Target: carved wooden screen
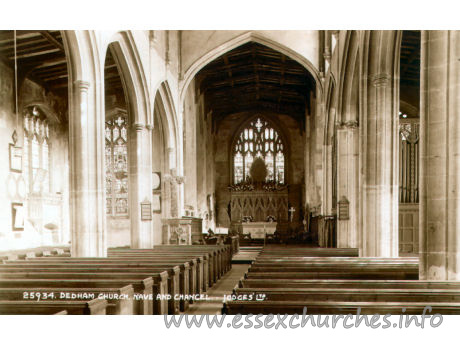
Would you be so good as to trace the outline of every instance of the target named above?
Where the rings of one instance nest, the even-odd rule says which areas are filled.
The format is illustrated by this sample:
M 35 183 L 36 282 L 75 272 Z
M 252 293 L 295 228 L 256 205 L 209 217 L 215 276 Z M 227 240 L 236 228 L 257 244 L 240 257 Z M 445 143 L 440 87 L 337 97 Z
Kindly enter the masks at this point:
M 256 157 L 262 158 L 265 162 L 268 170 L 267 181 L 274 181 L 280 183 L 285 183 L 285 146 L 278 132 L 271 126 L 269 122 L 259 117 L 250 122 L 238 135 L 233 146 L 233 179 L 235 184 L 243 182 L 248 179 L 251 165 Z
M 106 185 L 106 209 L 107 215 L 118 216 L 128 216 L 128 141 L 127 114 L 119 114 L 114 117 L 106 121 L 105 130 L 105 139 Z

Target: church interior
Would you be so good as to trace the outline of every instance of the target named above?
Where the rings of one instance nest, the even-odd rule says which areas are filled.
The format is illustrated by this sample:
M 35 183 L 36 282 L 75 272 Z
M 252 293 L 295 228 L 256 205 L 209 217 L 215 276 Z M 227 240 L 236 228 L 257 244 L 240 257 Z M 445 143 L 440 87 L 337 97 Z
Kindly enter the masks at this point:
M 0 314 L 234 314 L 301 313 L 306 305 L 312 314 L 354 313 L 360 307 L 363 313 L 422 313 L 429 303 L 433 313 L 460 314 L 460 63 L 460 31 L 398 30 L 125 30 L 1 30 L 0 41 L 0 184 Z M 263 300 L 247 300 L 238 297 L 265 295 Z M 222 295 L 234 296 L 223 303 Z

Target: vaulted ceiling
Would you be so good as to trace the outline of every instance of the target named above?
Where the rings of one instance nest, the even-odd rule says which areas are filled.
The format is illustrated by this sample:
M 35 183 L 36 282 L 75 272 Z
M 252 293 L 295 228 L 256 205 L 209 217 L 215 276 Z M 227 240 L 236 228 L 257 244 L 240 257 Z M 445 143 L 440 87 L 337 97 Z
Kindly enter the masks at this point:
M 214 119 L 218 120 L 230 114 L 245 111 L 267 111 L 287 114 L 303 122 L 311 91 L 315 92 L 315 83 L 313 78 L 307 70 L 297 62 L 281 53 L 258 43 L 248 43 L 226 53 L 210 63 L 198 73 L 195 80 L 198 93 L 204 93 L 206 112 L 211 111 Z

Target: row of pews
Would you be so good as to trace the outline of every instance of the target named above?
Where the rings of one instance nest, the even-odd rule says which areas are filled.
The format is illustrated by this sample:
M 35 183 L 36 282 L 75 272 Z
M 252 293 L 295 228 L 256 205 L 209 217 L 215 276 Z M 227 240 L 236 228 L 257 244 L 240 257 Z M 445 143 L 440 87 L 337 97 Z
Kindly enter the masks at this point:
M 221 276 L 231 269 L 231 245 L 189 245 L 161 245 L 151 249 L 139 249 L 119 248 L 109 249 L 107 258 L 71 258 L 69 252 L 60 252 L 53 255 L 43 255 L 39 257 L 31 255 L 23 259 L 7 257 L 0 266 L 0 314 L 74 314 L 95 315 L 112 314 L 145 315 L 174 314 L 187 311 L 189 305 L 220 279 Z
M 431 314 L 460 314 L 460 281 L 426 281 L 418 280 L 418 258 L 409 257 L 397 258 L 368 258 L 358 257 L 358 251 L 354 249 L 316 248 L 275 246 L 266 246 L 234 289 L 232 299 L 224 304 L 222 313 L 231 315 L 240 314 L 302 314 L 307 306 L 307 314 L 357 314 L 358 310 L 362 314 L 423 314 L 425 307 L 431 306 Z

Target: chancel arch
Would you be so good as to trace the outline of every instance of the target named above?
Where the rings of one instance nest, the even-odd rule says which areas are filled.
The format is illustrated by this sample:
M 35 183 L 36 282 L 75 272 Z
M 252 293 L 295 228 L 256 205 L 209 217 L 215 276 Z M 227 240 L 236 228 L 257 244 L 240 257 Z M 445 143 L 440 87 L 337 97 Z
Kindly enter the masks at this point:
M 211 62 L 219 58 L 234 49 L 251 42 L 260 44 L 280 53 L 289 58 L 295 61 L 305 68 L 313 78 L 321 94 L 322 92 L 322 83 L 319 71 L 312 62 L 300 54 L 292 50 L 283 44 L 270 39 L 256 32 L 247 32 L 229 41 L 210 51 L 201 57 L 190 66 L 184 74 L 180 92 L 181 100 L 185 99 L 187 90 L 197 74 Z

